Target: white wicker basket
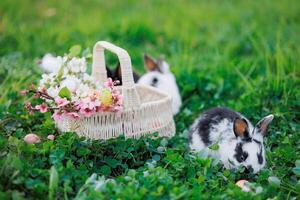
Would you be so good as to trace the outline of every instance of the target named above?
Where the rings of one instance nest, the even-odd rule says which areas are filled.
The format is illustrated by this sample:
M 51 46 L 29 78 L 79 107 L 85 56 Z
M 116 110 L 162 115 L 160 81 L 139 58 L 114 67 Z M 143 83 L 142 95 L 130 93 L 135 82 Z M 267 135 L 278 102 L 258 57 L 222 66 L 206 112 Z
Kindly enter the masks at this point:
M 84 117 L 76 120 L 65 117 L 55 125 L 63 132 L 70 131 L 75 132 L 79 135 L 95 139 L 107 139 L 117 137 L 120 135 L 124 134 L 125 138 L 132 137 L 139 137 L 143 135 L 157 132 L 161 136 L 173 136 L 175 133 L 175 127 L 173 119 L 171 104 L 172 98 L 165 93 L 153 87 L 140 85 L 134 83 L 130 56 L 125 50 L 110 43 L 105 41 L 100 41 L 95 44 L 93 51 L 93 55 L 92 76 L 96 79 L 103 83 L 107 80 L 107 74 L 105 64 L 104 50 L 106 49 L 116 54 L 119 60 L 122 72 L 122 86 L 117 87 L 122 93 L 124 100 L 124 110 L 121 115 L 111 112 L 107 112 L 97 113 L 90 117 Z

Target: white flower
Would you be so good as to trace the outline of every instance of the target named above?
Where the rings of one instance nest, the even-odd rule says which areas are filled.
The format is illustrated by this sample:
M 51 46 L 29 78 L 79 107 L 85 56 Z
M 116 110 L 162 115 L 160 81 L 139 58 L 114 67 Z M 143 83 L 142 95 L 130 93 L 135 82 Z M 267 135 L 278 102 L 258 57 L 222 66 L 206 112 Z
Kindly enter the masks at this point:
M 56 87 L 51 87 L 47 89 L 47 91 L 48 95 L 49 95 L 54 98 L 58 97 L 59 91 L 60 90 Z
M 42 59 L 39 64 L 42 69 L 46 72 L 49 73 L 54 72 L 58 72 L 61 67 L 63 63 L 63 60 L 61 56 L 56 57 L 51 54 L 47 53 Z
M 94 82 L 95 80 L 93 79 L 95 78 L 86 73 L 84 73 L 83 76 L 83 81 L 88 82 Z
M 80 98 L 76 95 L 75 95 L 71 97 L 71 101 L 74 102 L 79 102 L 80 100 Z
M 64 55 L 62 59 L 63 63 L 66 63 L 68 59 L 68 56 L 66 54 L 65 57 Z
M 62 71 L 62 75 L 63 73 L 62 78 L 65 78 L 70 75 L 69 71 L 70 72 L 68 68 L 64 67 Z
M 44 74 L 43 73 L 42 78 L 39 83 L 39 86 L 42 87 L 46 85 L 47 84 L 49 84 L 50 80 L 50 78 L 48 74 Z
M 42 78 L 39 83 L 39 88 L 43 88 L 47 86 L 47 87 L 51 87 L 49 86 L 53 85 L 54 79 L 56 75 L 55 73 L 51 73 L 49 74 L 44 74 L 43 73 Z
M 87 64 L 85 58 L 77 58 L 75 57 L 71 58 L 67 56 L 61 57 L 56 57 L 48 55 L 48 58 L 56 59 L 60 62 L 60 67 L 53 71 L 49 74 L 43 74 L 40 83 L 39 88 L 42 89 L 46 88 L 48 93 L 51 97 L 55 98 L 59 97 L 59 93 L 62 88 L 67 87 L 72 94 L 70 99 L 74 102 L 78 102 L 87 97 L 92 91 L 96 89 L 98 90 L 102 90 L 102 84 L 97 81 L 90 75 L 86 73 Z M 51 103 L 52 102 L 46 102 Z
M 73 93 L 76 92 L 76 91 L 78 87 L 81 83 L 81 82 L 77 77 L 73 76 L 68 76 L 66 79 L 61 82 L 61 85 L 60 83 L 61 88 L 66 87 Z
M 72 58 L 68 63 L 67 66 L 71 72 L 77 73 L 82 72 L 83 74 L 86 70 L 86 62 L 85 58 L 74 58 L 76 57 Z
M 148 171 L 144 171 L 143 174 L 144 177 L 146 177 L 150 174 L 149 173 Z
M 93 84 L 95 85 L 95 89 L 100 90 L 104 89 L 103 88 L 103 84 L 98 81 L 97 81 Z
M 63 74 L 62 78 L 66 78 L 67 77 L 71 74 L 71 70 L 69 68 L 65 67 L 63 69 Z
M 49 77 L 51 83 L 54 82 L 55 77 L 56 79 L 57 73 L 53 72 L 54 73 L 50 73 L 48 77 Z
M 76 92 L 76 96 L 80 97 L 81 98 L 87 97 L 91 88 L 86 84 L 80 84 Z

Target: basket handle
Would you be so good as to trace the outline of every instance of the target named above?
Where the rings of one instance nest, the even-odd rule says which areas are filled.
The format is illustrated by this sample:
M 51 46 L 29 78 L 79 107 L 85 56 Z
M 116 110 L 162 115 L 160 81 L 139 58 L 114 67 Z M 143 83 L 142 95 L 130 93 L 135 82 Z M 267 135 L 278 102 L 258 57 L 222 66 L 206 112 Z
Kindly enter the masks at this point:
M 133 76 L 131 61 L 130 57 L 127 51 L 115 45 L 105 41 L 99 41 L 94 45 L 93 53 L 92 76 L 98 81 L 104 83 L 107 79 L 107 74 L 105 62 L 104 50 L 106 49 L 113 53 L 115 53 L 118 57 L 120 64 L 122 76 L 122 92 L 124 100 L 124 109 L 128 109 L 140 106 L 140 101 L 135 85 L 134 81 Z

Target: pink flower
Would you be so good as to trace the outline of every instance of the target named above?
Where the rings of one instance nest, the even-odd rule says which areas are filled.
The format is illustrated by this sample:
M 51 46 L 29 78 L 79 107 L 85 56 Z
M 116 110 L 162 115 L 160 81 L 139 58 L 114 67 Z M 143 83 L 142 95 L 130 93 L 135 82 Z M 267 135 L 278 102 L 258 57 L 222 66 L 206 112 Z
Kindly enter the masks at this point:
M 102 105 L 101 106 L 97 106 L 96 109 L 95 113 L 96 112 L 103 112 L 105 109 Z
M 113 87 L 114 85 L 114 83 L 112 79 L 110 78 L 108 78 L 106 82 L 104 84 L 105 87 Z
M 116 112 L 117 116 L 120 117 L 123 111 L 123 106 L 117 106 L 113 107 L 113 110 L 111 111 Z
M 29 110 L 32 110 L 32 106 L 30 102 L 25 102 L 24 105 L 25 108 Z
M 33 97 L 35 99 L 39 99 L 40 98 L 40 94 L 39 93 L 35 93 Z
M 80 117 L 80 115 L 78 113 L 74 112 L 70 112 L 66 114 L 71 117 L 73 119 L 79 119 Z
M 60 121 L 62 118 L 62 114 L 58 111 L 54 112 L 54 114 L 52 116 L 52 118 L 56 121 Z
M 46 87 L 42 87 L 41 89 L 40 87 L 40 92 L 45 93 L 43 94 L 47 94 L 47 88 Z
M 80 113 L 84 115 L 85 117 L 89 117 L 93 115 L 95 111 L 91 109 L 87 108 L 82 108 L 84 109 L 80 109 Z
M 29 144 L 33 144 L 41 142 L 40 137 L 35 134 L 28 134 L 23 138 L 25 142 Z
M 69 102 L 67 99 L 58 97 L 55 99 L 55 103 L 56 103 L 58 107 L 62 107 L 70 103 Z
M 43 113 L 47 112 L 48 108 L 47 110 L 47 105 L 44 103 L 42 104 L 34 106 L 36 107 L 34 108 L 40 110 L 41 113 Z
M 236 182 L 236 185 L 242 189 L 242 191 L 247 192 L 251 191 L 250 190 L 249 186 L 248 185 L 249 182 L 246 180 L 238 180 L 240 181 Z
M 33 84 L 31 84 L 30 89 L 32 90 L 36 90 L 36 86 Z
M 97 109 L 100 105 L 101 105 L 99 101 L 95 100 L 96 101 L 91 101 L 91 99 L 90 98 L 86 98 L 84 99 L 78 104 L 77 105 L 77 109 L 79 110 L 80 114 L 84 115 L 86 117 L 90 117 Z
M 53 141 L 55 138 L 55 136 L 51 134 L 47 136 L 47 140 L 48 139 Z
M 101 105 L 99 101 L 97 100 L 91 100 L 90 98 L 86 98 L 84 99 L 78 104 L 77 105 L 77 109 L 81 110 L 82 109 L 96 110 L 96 106 L 97 107 Z
M 22 95 L 26 95 L 30 92 L 27 90 L 23 90 L 19 93 Z
M 123 96 L 121 96 L 117 98 L 117 104 L 122 105 L 123 105 Z
M 113 109 L 113 111 L 118 112 L 122 112 L 123 110 L 123 106 L 114 106 Z
M 92 90 L 91 92 L 90 90 L 89 97 L 91 101 L 93 101 L 97 100 L 100 96 L 100 92 L 96 90 Z
M 120 105 L 123 104 L 123 96 L 120 92 L 120 91 L 115 88 L 113 88 L 112 93 L 113 98 L 115 103 Z
M 115 104 L 120 105 L 124 104 L 123 103 L 123 96 L 117 93 L 113 93 L 113 96 Z

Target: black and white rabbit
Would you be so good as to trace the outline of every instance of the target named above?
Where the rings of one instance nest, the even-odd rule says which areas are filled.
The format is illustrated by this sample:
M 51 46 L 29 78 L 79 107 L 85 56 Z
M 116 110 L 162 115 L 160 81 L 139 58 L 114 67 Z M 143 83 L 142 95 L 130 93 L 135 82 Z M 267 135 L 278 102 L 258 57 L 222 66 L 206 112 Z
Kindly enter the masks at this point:
M 174 115 L 178 113 L 180 109 L 182 102 L 178 87 L 176 81 L 174 74 L 170 71 L 170 69 L 169 65 L 164 59 L 160 58 L 156 60 L 145 54 L 144 57 L 144 64 L 147 71 L 146 74 L 142 75 L 138 81 L 139 84 L 148 85 L 155 87 L 165 92 L 171 96 L 172 98 L 172 110 Z
M 192 151 L 200 151 L 205 149 L 208 150 L 210 155 L 214 155 L 220 158 L 220 159 L 226 168 L 236 168 L 241 165 L 246 167 L 247 169 L 256 173 L 262 169 L 266 165 L 265 154 L 265 150 L 263 142 L 264 136 L 266 135 L 268 126 L 273 119 L 274 115 L 269 115 L 263 118 L 254 126 L 252 125 L 250 121 L 241 114 L 228 108 L 212 108 L 202 113 L 198 119 L 196 119 L 190 129 L 189 138 L 189 146 Z M 216 150 L 212 150 L 207 147 L 216 144 L 220 147 Z

